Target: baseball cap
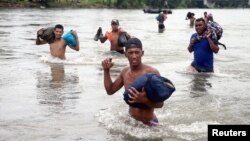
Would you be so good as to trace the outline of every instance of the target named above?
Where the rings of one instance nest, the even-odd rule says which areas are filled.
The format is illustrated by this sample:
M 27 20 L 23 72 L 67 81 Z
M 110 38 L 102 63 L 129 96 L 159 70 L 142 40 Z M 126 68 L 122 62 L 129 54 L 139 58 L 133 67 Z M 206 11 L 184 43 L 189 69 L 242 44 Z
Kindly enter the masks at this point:
M 141 41 L 137 38 L 131 38 L 126 42 L 125 47 L 126 49 L 131 48 L 138 48 L 142 49 L 142 45 Z
M 114 24 L 119 25 L 119 21 L 117 19 L 113 19 L 111 22 L 111 24 Z

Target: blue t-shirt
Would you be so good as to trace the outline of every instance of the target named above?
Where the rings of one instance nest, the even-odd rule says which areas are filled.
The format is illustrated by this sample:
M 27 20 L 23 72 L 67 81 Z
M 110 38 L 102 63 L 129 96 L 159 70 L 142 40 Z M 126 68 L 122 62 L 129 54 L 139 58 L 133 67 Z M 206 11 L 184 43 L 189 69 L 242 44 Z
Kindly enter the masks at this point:
M 203 72 L 213 72 L 213 52 L 210 47 L 208 40 L 206 37 L 203 37 L 198 40 L 198 41 L 194 43 L 193 47 L 194 51 L 194 60 L 192 64 L 192 66 L 196 68 L 198 71 Z M 190 42 L 192 38 L 196 38 L 197 40 L 197 33 L 194 33 L 191 37 Z

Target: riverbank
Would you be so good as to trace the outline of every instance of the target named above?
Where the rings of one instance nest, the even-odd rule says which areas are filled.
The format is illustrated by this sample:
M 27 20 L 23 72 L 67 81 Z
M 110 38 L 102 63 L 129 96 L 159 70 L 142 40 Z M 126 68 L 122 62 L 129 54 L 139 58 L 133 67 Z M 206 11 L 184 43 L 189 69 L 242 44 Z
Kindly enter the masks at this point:
M 32 7 L 36 7 L 39 6 L 35 3 L 27 2 L 25 1 L 21 2 L 17 2 L 3 1 L 4 2 L 0 2 L 0 8 L 21 8 Z
M 153 8 L 157 8 L 162 7 L 163 3 L 150 3 L 144 2 L 138 3 L 132 2 L 128 0 L 121 1 L 101 0 L 90 0 L 92 1 L 86 0 L 49 0 L 14 0 L 16 1 L 10 0 L 1 0 L 0 3 L 0 9 L 7 8 L 13 9 L 18 8 L 113 8 L 132 9 L 137 8 L 135 9 L 142 8 L 150 7 Z M 209 6 L 202 3 L 195 3 L 189 2 L 182 0 L 184 2 L 177 3 L 169 2 L 167 7 L 171 9 L 196 8 L 245 8 L 249 8 L 250 5 L 248 3 L 244 2 L 232 3 L 234 2 L 217 2 L 212 5 Z M 184 4 L 179 4 L 181 3 L 186 3 Z
M 51 2 L 47 3 L 37 2 L 19 1 L 20 2 L 2 1 L 4 2 L 0 2 L 0 9 L 5 8 L 15 9 L 16 8 L 107 8 L 111 6 L 102 5 L 104 4 L 101 3 L 84 3 L 75 1 L 71 1 L 65 2 L 67 1 L 55 2 Z

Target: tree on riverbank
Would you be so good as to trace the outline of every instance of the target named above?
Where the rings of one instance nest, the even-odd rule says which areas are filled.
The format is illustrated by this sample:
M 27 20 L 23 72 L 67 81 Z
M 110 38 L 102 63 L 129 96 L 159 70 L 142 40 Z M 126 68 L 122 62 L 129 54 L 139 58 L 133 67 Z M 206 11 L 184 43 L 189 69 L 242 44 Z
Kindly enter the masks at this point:
M 86 8 L 84 7 L 91 8 L 105 8 L 103 7 L 110 8 L 143 8 L 147 7 L 154 8 L 173 8 L 171 9 L 178 8 L 205 8 L 204 1 L 206 0 L 1 0 L 0 3 L 0 7 L 42 7 L 40 6 L 47 7 L 71 7 Z M 228 8 L 249 7 L 249 2 L 250 0 L 211 0 L 209 1 L 213 4 L 214 8 L 224 8 L 224 7 Z

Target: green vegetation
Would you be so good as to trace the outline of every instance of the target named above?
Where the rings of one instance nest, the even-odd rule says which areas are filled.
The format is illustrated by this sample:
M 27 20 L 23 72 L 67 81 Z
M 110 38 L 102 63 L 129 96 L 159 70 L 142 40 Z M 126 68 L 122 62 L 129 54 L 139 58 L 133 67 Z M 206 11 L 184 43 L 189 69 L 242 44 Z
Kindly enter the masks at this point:
M 81 8 L 85 7 L 90 8 L 105 8 L 103 7 L 112 8 L 172 8 L 170 9 L 179 8 L 205 8 L 208 6 L 204 4 L 203 0 L 1 0 L 0 3 L 0 7 L 48 7 L 52 8 L 59 7 L 77 7 Z M 249 7 L 249 0 L 209 0 L 213 2 L 211 3 L 210 1 L 210 6 L 212 5 L 213 8 L 232 8 L 245 7 Z

